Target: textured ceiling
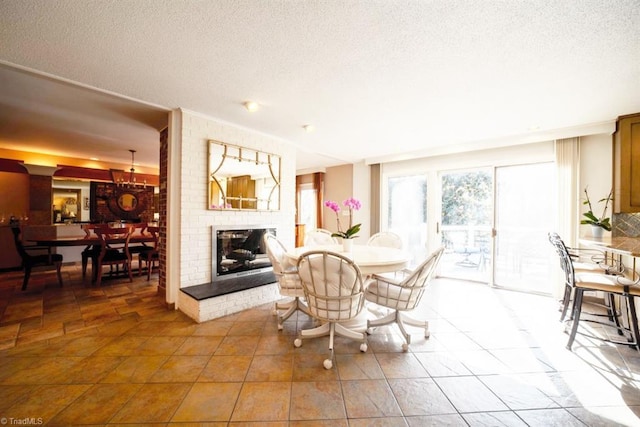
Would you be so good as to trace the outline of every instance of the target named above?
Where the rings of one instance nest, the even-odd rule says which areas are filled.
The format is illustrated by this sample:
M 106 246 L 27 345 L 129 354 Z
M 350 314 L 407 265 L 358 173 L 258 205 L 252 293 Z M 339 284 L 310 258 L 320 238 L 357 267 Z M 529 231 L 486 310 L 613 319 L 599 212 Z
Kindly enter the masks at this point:
M 87 107 L 74 112 L 73 101 L 80 91 L 69 86 L 68 103 L 58 95 L 45 101 L 35 116 L 51 114 L 66 126 L 62 129 L 42 128 L 51 134 L 66 133 L 68 150 L 85 151 L 88 139 L 69 137 L 75 131 L 110 144 L 112 155 L 121 150 L 125 163 L 132 142 L 122 142 L 103 128 L 112 120 L 120 121 L 123 128 L 139 124 L 148 131 L 167 118 L 164 110 L 179 107 L 280 138 L 299 147 L 298 169 L 365 160 L 391 159 L 494 144 L 517 143 L 560 134 L 565 130 L 613 121 L 617 116 L 640 111 L 640 8 L 637 1 L 455 1 L 387 1 L 151 0 L 121 1 L 1 0 L 0 5 L 0 61 L 148 103 L 143 109 L 133 103 L 118 107 L 90 100 Z M 25 127 L 36 128 L 39 117 L 21 118 L 11 114 L 11 99 L 20 103 L 34 102 L 33 87 L 16 85 L 0 97 L 0 147 L 13 137 L 27 141 Z M 250 114 L 241 105 L 249 99 L 260 103 L 260 111 Z M 304 124 L 314 124 L 315 133 L 304 133 Z M 2 76 L 3 90 L 12 82 Z M 3 76 L 14 70 L 0 67 Z M 75 140 L 81 141 L 81 148 L 72 147 Z M 78 125 L 93 121 L 96 127 Z

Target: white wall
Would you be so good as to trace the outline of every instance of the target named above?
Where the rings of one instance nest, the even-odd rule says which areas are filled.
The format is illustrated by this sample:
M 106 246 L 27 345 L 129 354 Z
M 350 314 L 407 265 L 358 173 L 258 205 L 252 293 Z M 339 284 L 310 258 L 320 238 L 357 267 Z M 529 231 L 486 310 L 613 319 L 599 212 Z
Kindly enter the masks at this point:
M 613 165 L 612 134 L 600 134 L 580 137 L 580 173 L 579 177 L 581 201 L 584 201 L 584 188 L 588 187 L 589 196 L 591 200 L 596 215 L 600 215 L 604 207 L 604 203 L 597 203 L 598 200 L 607 197 L 612 187 Z M 590 228 L 586 225 L 581 225 L 579 231 L 579 236 L 583 236 L 590 235 Z M 587 206 L 581 204 L 580 211 L 580 219 L 582 218 L 582 214 L 588 210 Z M 612 218 L 612 210 L 608 209 L 607 215 Z M 606 231 L 605 234 L 611 234 Z

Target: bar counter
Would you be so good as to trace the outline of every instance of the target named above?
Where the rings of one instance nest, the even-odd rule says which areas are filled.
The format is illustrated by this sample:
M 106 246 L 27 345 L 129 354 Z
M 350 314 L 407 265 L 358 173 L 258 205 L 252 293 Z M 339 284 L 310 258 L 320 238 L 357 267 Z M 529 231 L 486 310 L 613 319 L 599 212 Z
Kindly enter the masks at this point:
M 617 257 L 617 261 L 621 262 L 626 267 L 625 276 L 637 284 L 640 279 L 640 275 L 637 269 L 638 263 L 640 259 L 640 237 L 607 237 L 599 239 L 591 237 L 584 237 L 579 239 L 580 244 L 582 245 L 596 248 Z
M 615 254 L 636 257 L 640 257 L 640 237 L 605 237 L 600 239 L 591 237 L 583 237 L 578 241 L 585 246 L 595 246 L 607 251 Z

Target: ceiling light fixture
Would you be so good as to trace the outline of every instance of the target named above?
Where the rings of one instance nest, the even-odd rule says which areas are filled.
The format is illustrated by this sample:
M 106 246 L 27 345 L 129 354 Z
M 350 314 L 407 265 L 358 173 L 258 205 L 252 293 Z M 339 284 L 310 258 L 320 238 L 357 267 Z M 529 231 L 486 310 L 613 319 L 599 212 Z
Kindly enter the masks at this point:
M 253 112 L 257 111 L 259 107 L 258 103 L 252 101 L 248 101 L 244 103 L 245 108 L 250 112 Z
M 130 149 L 129 151 L 131 154 L 131 167 L 129 171 L 129 174 L 128 181 L 125 182 L 123 177 L 121 176 L 118 182 L 119 185 L 123 186 L 125 185 L 129 187 L 135 187 L 136 185 L 136 180 L 134 164 L 134 156 L 136 152 L 136 150 Z M 144 179 L 143 181 L 143 185 L 146 189 L 146 179 Z
M 308 124 L 303 126 L 304 130 L 308 133 L 311 133 L 315 131 L 315 126 L 310 124 Z

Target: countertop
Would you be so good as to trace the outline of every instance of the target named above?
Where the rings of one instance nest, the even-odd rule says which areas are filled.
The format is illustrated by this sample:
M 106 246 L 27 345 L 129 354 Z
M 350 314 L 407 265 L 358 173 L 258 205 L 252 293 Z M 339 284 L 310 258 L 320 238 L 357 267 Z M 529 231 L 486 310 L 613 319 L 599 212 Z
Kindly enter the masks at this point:
M 591 237 L 583 237 L 579 239 L 581 244 L 589 246 L 596 246 L 613 253 L 635 257 L 640 257 L 640 237 L 605 237 L 600 239 Z

